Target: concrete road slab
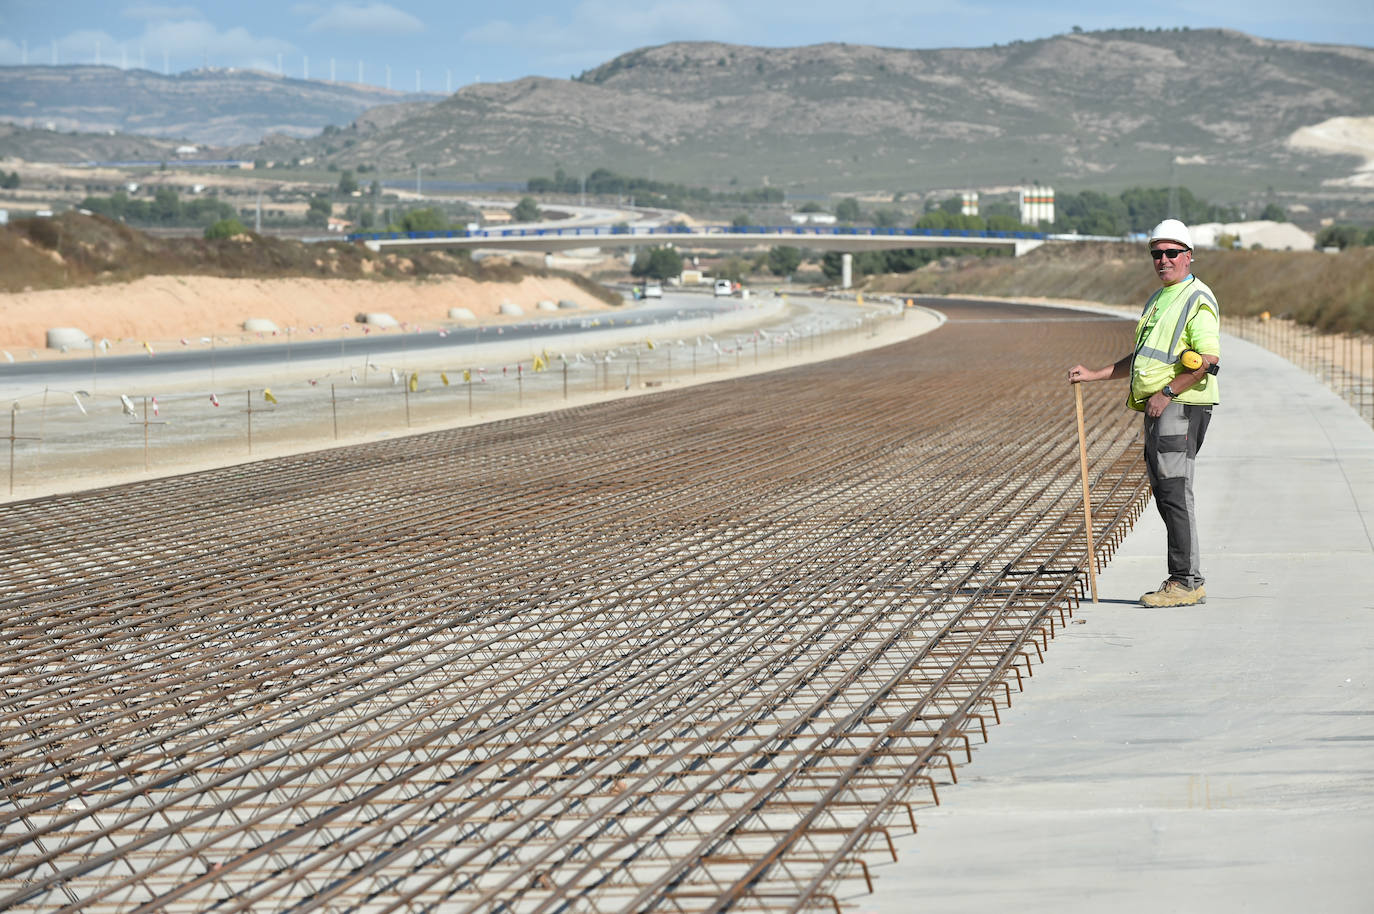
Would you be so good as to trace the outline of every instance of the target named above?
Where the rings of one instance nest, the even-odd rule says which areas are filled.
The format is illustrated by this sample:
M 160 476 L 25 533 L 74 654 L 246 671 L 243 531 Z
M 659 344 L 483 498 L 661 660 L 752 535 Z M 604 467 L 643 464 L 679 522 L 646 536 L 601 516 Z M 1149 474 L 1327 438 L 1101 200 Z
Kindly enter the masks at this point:
M 1165 577 L 1163 527 L 1151 504 L 1099 580 L 1101 604 L 1086 607 L 1051 646 L 1042 664 L 954 787 L 941 791 L 943 806 L 919 812 L 920 834 L 899 839 L 900 862 L 876 866 L 877 893 L 845 896 L 857 911 L 1131 911 L 1370 912 L 1374 904 L 1374 670 L 1374 433 L 1347 405 L 1289 362 L 1230 336 L 1224 342 L 1223 397 L 1199 460 L 1196 490 L 1209 602 L 1196 608 L 1146 609 L 1134 601 Z

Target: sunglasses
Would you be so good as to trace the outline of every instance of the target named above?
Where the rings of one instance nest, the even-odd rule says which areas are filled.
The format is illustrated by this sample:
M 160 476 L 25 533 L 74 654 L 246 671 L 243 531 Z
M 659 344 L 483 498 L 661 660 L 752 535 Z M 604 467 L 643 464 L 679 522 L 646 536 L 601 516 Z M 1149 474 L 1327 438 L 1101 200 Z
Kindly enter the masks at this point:
M 1163 257 L 1167 256 L 1169 260 L 1176 260 L 1181 254 L 1188 253 L 1188 249 L 1153 249 L 1149 252 L 1154 260 L 1158 261 Z

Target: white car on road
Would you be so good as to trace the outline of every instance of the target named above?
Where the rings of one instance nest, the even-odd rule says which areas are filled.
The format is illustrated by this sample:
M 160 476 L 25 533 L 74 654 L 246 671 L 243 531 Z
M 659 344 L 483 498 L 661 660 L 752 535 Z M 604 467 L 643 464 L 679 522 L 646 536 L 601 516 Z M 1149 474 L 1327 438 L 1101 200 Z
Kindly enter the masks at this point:
M 647 299 L 651 298 L 662 299 L 663 295 L 663 291 L 661 283 L 657 282 L 646 282 L 643 288 L 643 297 Z
M 730 280 L 726 279 L 716 279 L 714 285 L 714 295 L 717 297 L 733 295 L 733 286 Z

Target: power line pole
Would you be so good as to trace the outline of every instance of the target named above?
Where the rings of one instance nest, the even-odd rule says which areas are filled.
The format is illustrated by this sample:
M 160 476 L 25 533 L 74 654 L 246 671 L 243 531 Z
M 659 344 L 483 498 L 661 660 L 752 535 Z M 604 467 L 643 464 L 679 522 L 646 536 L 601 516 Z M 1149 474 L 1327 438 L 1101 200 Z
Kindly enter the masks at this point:
M 1169 190 L 1166 217 L 1176 219 L 1181 218 L 1179 211 L 1179 198 L 1176 179 L 1176 162 L 1171 158 L 1170 163 Z

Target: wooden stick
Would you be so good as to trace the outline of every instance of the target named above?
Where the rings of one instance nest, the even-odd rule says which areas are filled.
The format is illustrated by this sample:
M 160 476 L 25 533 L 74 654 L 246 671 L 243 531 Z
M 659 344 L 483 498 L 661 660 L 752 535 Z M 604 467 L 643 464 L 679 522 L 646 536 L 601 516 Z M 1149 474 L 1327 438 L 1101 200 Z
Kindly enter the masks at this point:
M 1081 383 L 1073 384 L 1075 390 L 1078 438 L 1082 489 L 1083 493 L 1083 507 L 1087 548 L 1088 569 L 1093 603 L 1098 604 L 1098 591 L 1096 577 L 1096 566 L 1091 512 L 1090 493 Z

